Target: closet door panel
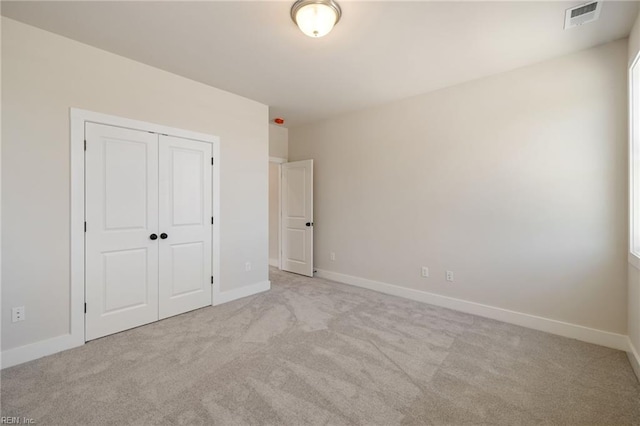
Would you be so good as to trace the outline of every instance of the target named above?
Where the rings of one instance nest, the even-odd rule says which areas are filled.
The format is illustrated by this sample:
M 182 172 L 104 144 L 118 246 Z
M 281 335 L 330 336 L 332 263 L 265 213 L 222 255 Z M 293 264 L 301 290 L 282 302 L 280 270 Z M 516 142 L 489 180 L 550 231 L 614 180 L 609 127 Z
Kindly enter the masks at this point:
M 86 264 L 85 299 L 87 304 L 86 321 L 86 341 L 158 320 L 158 241 L 150 238 L 158 230 L 158 136 L 151 133 L 92 123 L 87 123 L 85 129 L 87 147 L 85 156 L 86 206 L 85 260 Z
M 206 306 L 211 305 L 212 247 L 212 168 L 211 161 L 212 151 L 211 144 L 169 136 L 159 136 L 159 230 L 161 238 L 159 248 L 159 318 L 164 318 Z

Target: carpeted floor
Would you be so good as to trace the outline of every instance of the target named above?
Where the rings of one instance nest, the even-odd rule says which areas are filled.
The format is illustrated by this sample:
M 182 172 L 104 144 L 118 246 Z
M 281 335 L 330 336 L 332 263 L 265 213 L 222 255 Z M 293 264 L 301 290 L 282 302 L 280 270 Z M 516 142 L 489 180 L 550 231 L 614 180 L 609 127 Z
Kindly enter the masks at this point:
M 2 415 L 34 418 L 38 425 L 149 424 L 292 425 L 315 424 L 385 425 L 408 424 L 576 424 L 640 424 L 640 387 L 623 352 L 331 282 L 271 270 L 272 291 L 216 307 L 206 308 L 88 343 L 82 347 L 2 371 L 1 393 Z

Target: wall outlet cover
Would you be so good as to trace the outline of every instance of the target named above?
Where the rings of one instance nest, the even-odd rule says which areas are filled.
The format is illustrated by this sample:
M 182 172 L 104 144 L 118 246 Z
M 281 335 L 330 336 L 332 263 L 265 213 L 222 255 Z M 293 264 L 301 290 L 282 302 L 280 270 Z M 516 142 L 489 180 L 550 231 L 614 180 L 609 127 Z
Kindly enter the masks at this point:
M 16 322 L 23 321 L 26 319 L 25 307 L 23 306 L 21 307 L 16 307 L 12 308 L 12 322 Z

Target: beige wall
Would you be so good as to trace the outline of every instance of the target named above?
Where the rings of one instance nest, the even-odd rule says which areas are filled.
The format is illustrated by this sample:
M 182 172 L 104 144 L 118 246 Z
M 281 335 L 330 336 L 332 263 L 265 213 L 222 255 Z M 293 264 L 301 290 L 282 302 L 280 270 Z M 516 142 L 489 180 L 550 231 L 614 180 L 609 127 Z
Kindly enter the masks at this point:
M 284 159 L 288 158 L 288 129 L 283 127 L 271 124 L 269 126 L 269 154 L 271 157 L 284 158 Z
M 225 291 L 268 280 L 268 123 L 268 108 L 264 105 L 82 44 L 2 17 L 2 215 L 3 221 L 2 258 L 2 346 L 4 350 L 69 333 L 69 209 L 70 195 L 69 108 L 74 107 L 216 135 L 221 139 L 221 290 Z M 10 319 L 11 306 L 25 306 L 27 321 L 12 324 Z M 244 272 L 247 260 L 254 264 L 251 272 Z
M 629 337 L 635 349 L 636 354 L 640 354 L 640 271 L 633 265 L 629 262 L 628 279 L 628 331 Z M 634 60 L 640 51 L 640 14 L 629 37 L 628 50 L 628 57 L 629 65 Z M 640 377 L 640 358 L 634 363 L 632 359 L 632 364 L 636 370 L 638 377 Z
M 315 159 L 315 263 L 317 268 L 430 292 L 612 332 L 627 334 L 626 90 L 627 41 L 622 40 L 565 57 L 315 124 L 289 129 L 289 160 Z M 431 278 L 420 278 L 420 266 L 429 266 Z M 445 282 L 445 270 L 454 271 L 455 283 Z M 329 252 L 336 252 L 336 261 L 329 261 Z

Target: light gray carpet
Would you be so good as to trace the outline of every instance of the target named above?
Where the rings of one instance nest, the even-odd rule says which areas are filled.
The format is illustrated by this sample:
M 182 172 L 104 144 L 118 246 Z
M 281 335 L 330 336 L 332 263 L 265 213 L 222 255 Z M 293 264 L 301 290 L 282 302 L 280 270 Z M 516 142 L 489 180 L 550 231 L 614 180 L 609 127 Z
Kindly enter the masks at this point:
M 311 279 L 271 270 L 272 291 L 217 307 L 210 307 L 88 343 L 82 347 L 2 371 L 2 415 L 34 417 L 38 425 L 149 424 L 217 424 L 226 425 L 263 424 L 281 425 L 328 424 L 392 425 L 401 424 L 602 424 L 640 424 L 640 386 L 622 352 L 319 279 Z

